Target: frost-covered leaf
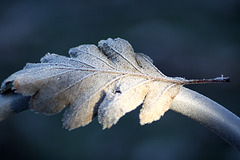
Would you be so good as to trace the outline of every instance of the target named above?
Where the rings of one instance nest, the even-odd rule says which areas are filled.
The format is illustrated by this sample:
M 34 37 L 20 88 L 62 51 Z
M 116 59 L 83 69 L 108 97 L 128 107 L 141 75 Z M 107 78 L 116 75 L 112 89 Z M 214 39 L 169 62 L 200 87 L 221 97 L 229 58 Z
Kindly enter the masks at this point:
M 171 103 L 174 98 L 178 93 L 182 85 L 189 83 L 200 83 L 202 80 L 186 80 L 182 78 L 171 78 L 166 76 L 157 69 L 153 64 L 151 58 L 141 53 L 134 53 L 133 49 L 128 42 L 119 38 L 113 39 L 100 40 L 98 47 L 94 45 L 81 45 L 69 50 L 70 57 L 61 56 L 54 54 L 47 54 L 41 59 L 41 63 L 30 63 L 25 66 L 24 69 L 17 72 L 12 75 L 3 82 L 1 90 L 4 92 L 6 90 L 9 83 L 13 84 L 12 90 L 27 96 L 32 96 L 30 102 L 30 108 L 36 112 L 48 114 L 55 114 L 60 112 L 66 107 L 63 120 L 63 124 L 65 128 L 72 129 L 86 125 L 91 122 L 94 117 L 98 116 L 99 123 L 103 124 L 103 128 L 109 128 L 119 120 L 124 115 L 142 104 L 144 104 L 140 112 L 140 124 L 152 123 L 157 120 L 168 110 Z

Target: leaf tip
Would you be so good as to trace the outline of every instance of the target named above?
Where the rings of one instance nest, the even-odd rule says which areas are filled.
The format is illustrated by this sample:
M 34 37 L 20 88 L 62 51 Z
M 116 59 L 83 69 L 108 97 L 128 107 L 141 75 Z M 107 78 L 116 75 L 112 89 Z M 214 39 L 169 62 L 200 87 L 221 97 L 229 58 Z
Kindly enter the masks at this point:
M 140 114 L 139 118 L 140 120 L 140 125 L 150 124 L 155 121 L 159 120 L 161 116 L 157 116 L 156 118 L 156 116 L 152 116 Z

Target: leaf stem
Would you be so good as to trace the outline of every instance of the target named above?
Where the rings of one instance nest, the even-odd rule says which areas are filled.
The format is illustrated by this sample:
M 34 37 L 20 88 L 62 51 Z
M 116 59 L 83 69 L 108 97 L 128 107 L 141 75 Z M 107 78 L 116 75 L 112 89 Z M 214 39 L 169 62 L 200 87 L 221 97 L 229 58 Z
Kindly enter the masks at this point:
M 223 77 L 223 75 L 220 76 L 222 77 L 219 77 L 211 79 L 191 79 L 189 80 L 184 78 L 178 77 L 173 77 L 161 76 L 157 77 L 151 76 L 147 74 L 137 73 L 120 71 L 116 70 L 108 70 L 92 68 L 79 68 L 67 67 L 61 68 L 63 67 L 53 67 L 56 69 L 70 69 L 78 71 L 84 71 L 105 73 L 109 73 L 122 75 L 126 75 L 139 77 L 143 77 L 145 78 L 157 80 L 165 82 L 174 83 L 178 85 L 195 84 L 212 83 L 217 83 L 230 82 L 230 78 L 228 77 Z
M 223 77 L 219 77 L 212 79 L 199 79 L 193 80 L 195 79 L 191 80 L 187 80 L 186 84 L 198 84 L 202 83 L 200 84 L 205 83 L 217 83 L 230 82 L 230 78 L 229 77 L 225 77 L 221 76 Z

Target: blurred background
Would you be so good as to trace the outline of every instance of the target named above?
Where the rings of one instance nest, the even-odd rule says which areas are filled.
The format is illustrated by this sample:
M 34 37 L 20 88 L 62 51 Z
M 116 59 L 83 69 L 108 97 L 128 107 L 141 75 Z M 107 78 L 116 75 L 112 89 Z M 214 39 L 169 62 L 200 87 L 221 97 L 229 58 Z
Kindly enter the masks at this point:
M 1 0 L 0 5 L 0 79 L 1 82 L 11 74 L 23 68 L 27 62 L 37 63 L 47 52 L 68 56 L 68 49 L 83 44 L 97 44 L 99 40 L 103 39 L 120 37 L 128 40 L 136 52 L 141 52 L 147 54 L 154 60 L 154 64 L 165 74 L 169 76 L 178 76 L 188 78 L 214 78 L 222 74 L 231 78 L 231 83 L 222 84 L 192 85 L 186 86 L 207 96 L 221 104 L 239 116 L 240 112 L 239 102 L 240 78 L 240 0 L 200 0 L 194 1 L 188 0 L 180 1 L 176 0 L 160 1 L 147 0 L 143 1 L 131 0 L 74 0 L 70 1 L 44 0 Z M 140 127 L 138 116 L 139 108 L 120 119 L 119 123 L 110 129 L 102 130 L 96 118 L 90 125 L 70 131 L 63 129 L 61 123 L 62 113 L 52 116 L 46 116 L 28 111 L 23 112 L 0 123 L 0 160 L 57 159 L 85 159 L 92 160 L 96 159 L 135 160 L 159 159 L 178 160 L 183 159 L 188 160 L 192 159 L 197 160 L 219 160 L 240 159 L 240 155 L 237 150 L 210 131 L 196 122 L 172 111 L 168 111 L 159 121 Z

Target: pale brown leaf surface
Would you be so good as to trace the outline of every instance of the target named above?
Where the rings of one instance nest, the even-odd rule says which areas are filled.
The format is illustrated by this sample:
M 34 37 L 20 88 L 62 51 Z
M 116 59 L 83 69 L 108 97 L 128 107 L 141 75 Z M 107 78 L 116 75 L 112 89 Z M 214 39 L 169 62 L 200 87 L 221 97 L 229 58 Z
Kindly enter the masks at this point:
M 126 41 L 119 38 L 113 39 L 109 39 L 100 41 L 98 47 L 94 45 L 81 45 L 69 50 L 70 57 L 61 56 L 54 54 L 47 54 L 41 59 L 41 63 L 31 63 L 26 65 L 23 70 L 16 72 L 4 81 L 2 85 L 3 92 L 7 84 L 12 82 L 14 88 L 17 92 L 31 97 L 30 108 L 36 112 L 48 114 L 55 114 L 60 112 L 66 107 L 63 120 L 63 124 L 65 128 L 72 129 L 89 124 L 94 117 L 98 116 L 99 123 L 105 128 L 110 128 L 112 125 L 117 123 L 119 119 L 127 113 L 135 109 L 143 103 L 140 113 L 140 124 L 151 123 L 159 119 L 168 109 L 174 98 L 178 93 L 182 85 L 190 82 L 181 78 L 171 78 L 166 76 L 157 69 L 153 64 L 151 58 L 141 53 L 134 53 L 132 46 Z

